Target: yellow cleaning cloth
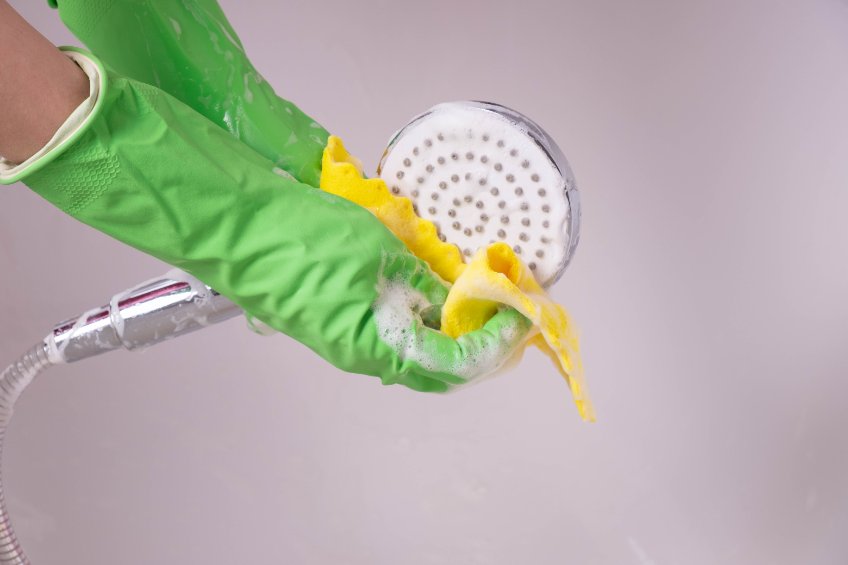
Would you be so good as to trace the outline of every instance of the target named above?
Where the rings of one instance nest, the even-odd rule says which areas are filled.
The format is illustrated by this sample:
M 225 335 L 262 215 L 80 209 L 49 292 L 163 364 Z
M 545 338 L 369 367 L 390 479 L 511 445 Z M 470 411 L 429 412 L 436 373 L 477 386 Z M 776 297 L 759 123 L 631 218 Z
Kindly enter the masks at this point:
M 441 330 L 453 338 L 481 328 L 502 304 L 513 307 L 533 322 L 536 334 L 529 340 L 551 358 L 569 385 L 580 415 L 584 420 L 595 421 L 595 412 L 585 390 L 578 340 L 565 310 L 550 299 L 529 270 L 506 243 L 496 243 L 478 251 L 469 264 L 465 265 L 458 247 L 441 241 L 433 224 L 417 216 L 409 199 L 392 195 L 383 179 L 364 179 L 361 163 L 347 152 L 340 138 L 331 136 L 323 154 L 321 184 L 322 189 L 367 208 L 417 256 L 428 263 L 435 273 L 453 284 L 442 310 Z
M 320 187 L 326 191 L 351 201 L 369 210 L 402 241 L 403 241 L 412 253 L 429 264 L 431 269 L 447 281 L 453 283 L 465 267 L 460 251 L 456 246 L 441 241 L 433 224 L 416 216 L 410 199 L 393 196 L 382 179 L 364 179 L 361 162 L 347 152 L 342 142 L 338 137 L 330 136 L 323 154 Z

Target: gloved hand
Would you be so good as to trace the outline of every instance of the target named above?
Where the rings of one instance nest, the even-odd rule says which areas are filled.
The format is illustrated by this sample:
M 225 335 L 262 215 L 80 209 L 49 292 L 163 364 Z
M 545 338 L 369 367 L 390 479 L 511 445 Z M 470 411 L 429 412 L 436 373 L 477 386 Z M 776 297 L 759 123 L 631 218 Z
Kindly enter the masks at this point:
M 249 61 L 239 38 L 215 0 L 136 0 L 132 1 L 96 0 L 49 0 L 69 30 L 108 66 L 121 75 L 159 87 L 228 131 L 238 139 L 302 182 L 319 187 L 322 154 L 329 133 L 292 103 L 279 97 Z
M 422 324 L 421 311 L 444 302 L 447 290 L 443 283 L 369 212 L 345 200 L 274 173 L 275 164 L 160 89 L 109 72 L 92 56 L 78 53 L 74 56 L 100 81 L 100 91 L 94 111 L 85 122 L 76 141 L 57 156 L 55 152 L 23 179 L 31 188 L 68 213 L 99 230 L 193 274 L 272 327 L 302 342 L 343 370 L 380 376 L 385 384 L 398 382 L 417 390 L 440 392 L 496 370 L 517 351 L 531 328 L 528 320 L 510 308 L 497 313 L 481 330 L 453 339 Z

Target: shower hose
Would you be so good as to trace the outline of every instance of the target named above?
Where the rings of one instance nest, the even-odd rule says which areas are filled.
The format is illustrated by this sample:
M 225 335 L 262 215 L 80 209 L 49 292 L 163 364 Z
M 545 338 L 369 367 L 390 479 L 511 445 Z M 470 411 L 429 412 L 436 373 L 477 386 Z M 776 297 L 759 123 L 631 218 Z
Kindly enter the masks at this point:
M 116 295 L 106 305 L 87 311 L 80 316 L 61 323 L 40 343 L 34 346 L 0 373 L 0 565 L 21 565 L 30 563 L 15 534 L 5 500 L 5 489 L 2 479 L 2 458 L 4 442 L 15 403 L 27 386 L 40 374 L 53 365 L 73 362 L 117 349 L 138 350 L 234 317 L 242 313 L 237 306 L 196 279 L 179 271 L 171 271 L 163 277 L 151 280 Z

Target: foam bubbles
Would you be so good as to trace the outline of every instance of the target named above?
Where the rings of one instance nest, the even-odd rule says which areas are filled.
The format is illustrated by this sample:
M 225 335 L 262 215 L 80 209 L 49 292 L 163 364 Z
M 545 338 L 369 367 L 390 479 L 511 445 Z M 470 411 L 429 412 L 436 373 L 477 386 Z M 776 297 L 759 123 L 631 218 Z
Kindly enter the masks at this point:
M 498 337 L 482 337 L 468 334 L 453 340 L 447 336 L 425 326 L 419 313 L 431 306 L 426 297 L 403 281 L 381 279 L 378 288 L 378 297 L 373 307 L 374 317 L 380 339 L 397 353 L 402 360 L 414 362 L 427 371 L 435 373 L 445 373 L 457 376 L 469 382 L 495 372 L 510 359 L 523 342 L 525 337 L 518 325 L 505 325 Z M 433 347 L 440 340 L 439 347 Z

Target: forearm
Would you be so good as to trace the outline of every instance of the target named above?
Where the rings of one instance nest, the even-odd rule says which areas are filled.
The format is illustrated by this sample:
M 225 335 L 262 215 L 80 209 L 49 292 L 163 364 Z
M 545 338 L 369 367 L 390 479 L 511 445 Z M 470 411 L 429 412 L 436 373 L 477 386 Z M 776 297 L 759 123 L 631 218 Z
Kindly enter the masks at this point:
M 89 96 L 89 80 L 81 69 L 31 26 L 4 0 L 0 0 L 0 110 L 0 155 L 13 162 L 23 162 L 47 143 L 66 118 Z

